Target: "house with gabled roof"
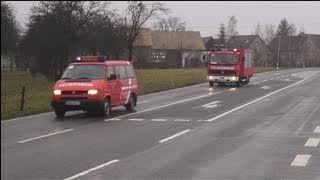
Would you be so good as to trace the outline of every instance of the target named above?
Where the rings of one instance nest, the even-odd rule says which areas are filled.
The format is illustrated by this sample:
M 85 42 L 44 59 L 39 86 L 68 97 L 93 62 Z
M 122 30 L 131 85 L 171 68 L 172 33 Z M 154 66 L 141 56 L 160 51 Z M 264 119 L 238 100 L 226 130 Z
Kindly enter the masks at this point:
M 314 66 L 320 66 L 320 35 L 310 34 L 301 34 L 297 36 L 293 36 L 277 37 L 273 38 L 269 45 L 269 48 L 272 52 L 272 59 L 276 64 L 279 60 L 279 66 L 294 67 L 300 67 L 305 66 L 309 67 Z
M 270 66 L 272 65 L 271 56 L 271 52 L 268 47 L 265 43 L 260 37 L 259 35 L 238 35 L 230 37 L 227 41 L 227 48 L 249 48 L 254 50 L 254 54 L 255 66 L 266 67 Z
M 205 52 L 205 47 L 201 38 L 200 32 L 196 31 L 183 31 L 179 32 L 161 31 L 153 31 L 149 29 L 141 29 L 134 43 L 134 55 L 136 59 L 137 67 L 147 67 L 164 68 L 197 67 L 201 67 L 206 66 L 202 60 L 202 56 Z

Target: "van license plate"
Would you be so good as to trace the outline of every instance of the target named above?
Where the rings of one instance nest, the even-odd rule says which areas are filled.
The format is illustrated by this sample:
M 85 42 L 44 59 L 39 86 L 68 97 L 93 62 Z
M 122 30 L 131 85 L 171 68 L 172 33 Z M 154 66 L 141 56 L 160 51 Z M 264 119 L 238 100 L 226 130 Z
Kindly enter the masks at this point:
M 80 105 L 80 101 L 66 101 L 66 105 Z
M 224 79 L 224 77 L 220 77 L 220 79 Z

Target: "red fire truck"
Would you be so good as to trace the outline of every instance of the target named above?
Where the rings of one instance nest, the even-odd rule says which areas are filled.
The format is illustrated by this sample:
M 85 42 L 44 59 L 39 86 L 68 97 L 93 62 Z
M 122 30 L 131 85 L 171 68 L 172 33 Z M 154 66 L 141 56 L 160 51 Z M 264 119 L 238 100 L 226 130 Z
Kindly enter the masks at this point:
M 107 60 L 105 56 L 82 56 L 74 58 L 77 59 L 68 66 L 60 80 L 57 81 L 53 88 L 52 101 L 52 106 L 58 118 L 63 117 L 66 111 L 83 110 L 94 113 L 99 112 L 105 116 L 110 116 L 111 107 L 124 106 L 128 111 L 132 111 L 137 104 L 138 90 L 138 85 L 136 76 L 132 64 L 127 61 L 119 61 Z
M 210 86 L 212 87 L 214 83 L 218 83 L 219 87 L 227 83 L 236 83 L 237 87 L 241 86 L 244 84 L 248 84 L 251 77 L 253 76 L 254 72 L 253 50 L 249 49 L 238 49 L 220 49 L 208 52 L 206 58 L 208 62 L 207 77 Z

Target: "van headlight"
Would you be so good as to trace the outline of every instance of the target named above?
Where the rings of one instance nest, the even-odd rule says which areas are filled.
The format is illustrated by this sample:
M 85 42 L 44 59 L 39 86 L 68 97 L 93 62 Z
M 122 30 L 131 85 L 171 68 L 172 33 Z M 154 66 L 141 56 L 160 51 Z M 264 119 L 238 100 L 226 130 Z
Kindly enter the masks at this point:
M 98 91 L 97 89 L 90 89 L 89 91 L 88 89 L 88 94 L 91 95 L 95 95 L 99 92 Z
M 55 90 L 53 91 L 54 95 L 61 95 L 61 90 Z

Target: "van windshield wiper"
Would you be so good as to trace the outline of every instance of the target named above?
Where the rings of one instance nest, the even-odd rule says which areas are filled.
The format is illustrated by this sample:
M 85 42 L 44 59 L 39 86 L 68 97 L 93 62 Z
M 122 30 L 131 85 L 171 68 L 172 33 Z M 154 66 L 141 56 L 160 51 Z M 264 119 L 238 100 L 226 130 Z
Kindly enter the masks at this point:
M 77 78 L 74 79 L 90 79 L 92 78 L 84 77 L 79 77 Z

